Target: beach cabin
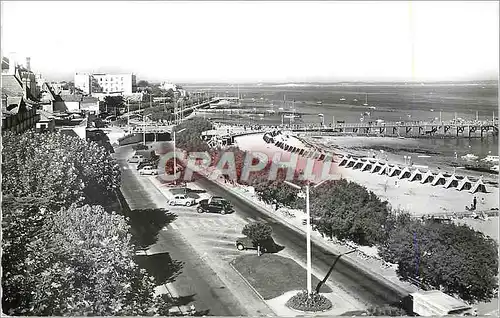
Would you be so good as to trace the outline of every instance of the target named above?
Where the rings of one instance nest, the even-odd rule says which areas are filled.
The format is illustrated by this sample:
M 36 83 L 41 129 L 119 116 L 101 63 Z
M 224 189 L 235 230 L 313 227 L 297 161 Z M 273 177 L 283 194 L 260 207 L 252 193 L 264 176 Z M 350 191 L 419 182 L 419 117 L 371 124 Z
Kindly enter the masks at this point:
M 352 158 L 350 158 L 346 165 L 347 168 L 350 168 L 354 166 L 357 161 L 356 159 Z
M 344 155 L 341 159 L 341 160 L 339 164 L 339 166 L 343 166 L 347 164 L 349 160 L 349 157 L 345 156 Z
M 367 160 L 363 165 L 361 168 L 361 171 L 371 171 L 373 164 L 373 163 Z
M 381 167 L 378 173 L 380 175 L 389 175 L 389 174 L 391 170 L 391 168 L 387 163 Z
M 473 185 L 471 181 L 466 176 L 460 181 L 456 189 L 456 190 L 460 191 L 465 190 L 469 190 L 471 189 Z
M 389 175 L 390 177 L 397 176 L 395 177 L 399 176 L 402 170 L 398 165 L 396 165 L 389 171 Z
M 423 174 L 417 167 L 417 169 L 413 171 L 413 172 L 409 178 L 409 181 L 419 181 L 423 180 Z
M 446 177 L 440 172 L 441 173 L 437 173 L 439 174 L 435 176 L 433 181 L 432 182 L 432 186 L 441 185 L 445 185 L 447 181 Z
M 364 166 L 365 161 L 362 160 L 364 159 L 358 159 L 353 166 L 353 171 L 354 169 L 358 169 L 362 168 L 363 164 Z
M 435 177 L 433 173 L 431 171 L 427 171 L 422 177 L 421 182 L 423 184 L 428 183 L 432 183 Z
M 406 178 L 410 178 L 412 174 L 409 168 L 408 167 L 404 167 L 401 171 L 398 178 L 401 179 Z
M 454 174 L 449 177 L 444 185 L 444 188 L 457 187 L 460 181 L 461 180 L 454 175 L 456 174 Z
M 472 187 L 469 191 L 471 193 L 476 193 L 478 192 L 487 193 L 486 187 L 482 180 L 483 179 L 479 179 Z
M 383 166 L 380 162 L 376 162 L 372 167 L 370 171 L 370 173 L 376 173 L 380 171 L 380 170 Z
M 325 154 L 321 153 L 318 159 L 318 160 L 323 161 L 324 161 L 325 157 L 326 157 Z

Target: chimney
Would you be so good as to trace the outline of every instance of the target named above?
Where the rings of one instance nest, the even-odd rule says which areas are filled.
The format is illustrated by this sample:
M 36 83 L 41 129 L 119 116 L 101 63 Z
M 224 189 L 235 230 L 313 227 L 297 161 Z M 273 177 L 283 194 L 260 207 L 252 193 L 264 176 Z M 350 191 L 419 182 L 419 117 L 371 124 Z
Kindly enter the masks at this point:
M 30 61 L 30 57 L 26 57 L 26 69 L 29 71 L 31 71 Z

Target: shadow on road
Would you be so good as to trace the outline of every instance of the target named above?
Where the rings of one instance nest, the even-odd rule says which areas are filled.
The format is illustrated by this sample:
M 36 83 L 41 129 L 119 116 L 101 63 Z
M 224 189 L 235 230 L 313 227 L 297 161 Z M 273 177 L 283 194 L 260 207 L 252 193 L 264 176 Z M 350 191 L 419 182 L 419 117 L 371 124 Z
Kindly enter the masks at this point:
M 142 209 L 140 210 L 133 210 L 127 213 L 127 217 L 129 218 L 129 224 L 131 227 L 132 237 L 132 241 L 135 246 L 141 249 L 145 249 L 151 245 L 156 243 L 159 231 L 177 218 L 177 215 L 169 212 L 165 209 Z
M 162 284 L 173 282 L 181 272 L 184 262 L 172 259 L 169 253 L 166 252 L 145 256 L 146 255 L 136 256 L 136 261 L 139 266 L 147 271 L 149 275 L 153 276 L 155 280 L 155 285 L 164 285 Z

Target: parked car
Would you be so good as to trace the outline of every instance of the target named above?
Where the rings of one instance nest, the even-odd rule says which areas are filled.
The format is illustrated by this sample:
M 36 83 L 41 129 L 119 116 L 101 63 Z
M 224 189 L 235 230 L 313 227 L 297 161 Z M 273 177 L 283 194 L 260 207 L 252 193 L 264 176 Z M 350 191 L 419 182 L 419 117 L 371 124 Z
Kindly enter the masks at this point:
M 143 161 L 144 159 L 142 155 L 135 155 L 133 156 L 127 160 L 127 162 L 132 163 L 139 163 Z
M 196 210 L 200 213 L 215 213 L 226 214 L 234 212 L 234 210 L 230 202 L 221 197 L 213 196 L 208 199 L 206 199 L 200 200 L 199 205 Z
M 171 206 L 177 205 L 192 206 L 196 204 L 196 200 L 193 198 L 189 197 L 185 194 L 176 194 L 178 195 L 174 195 L 169 201 L 169 205 L 173 205 Z
M 251 238 L 244 236 L 246 237 L 241 237 L 236 239 L 236 243 L 235 244 L 237 249 L 241 251 L 249 249 L 253 249 L 256 250 L 257 248 L 257 242 L 253 241 Z M 260 251 L 263 253 L 276 251 L 278 250 L 274 241 L 272 238 L 271 238 L 260 243 Z
M 158 174 L 158 170 L 152 166 L 146 166 L 139 170 L 139 174 L 142 175 L 156 175 Z

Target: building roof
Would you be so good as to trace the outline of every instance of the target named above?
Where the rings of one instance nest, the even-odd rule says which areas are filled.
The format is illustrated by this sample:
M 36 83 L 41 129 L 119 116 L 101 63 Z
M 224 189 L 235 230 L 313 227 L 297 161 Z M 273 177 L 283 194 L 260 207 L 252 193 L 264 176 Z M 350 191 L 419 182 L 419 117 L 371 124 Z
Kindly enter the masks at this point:
M 95 97 L 83 97 L 83 98 L 82 102 L 85 103 L 95 103 L 99 101 L 99 99 Z
M 18 77 L 14 75 L 4 74 L 2 74 L 2 85 L 1 89 L 3 93 L 9 96 L 24 96 L 24 90 L 22 84 L 22 83 Z
M 57 117 L 52 114 L 52 113 L 39 109 L 38 111 L 37 109 L 37 113 L 40 114 L 40 122 L 46 121 L 50 121 L 55 119 Z
M 63 101 L 68 102 L 78 102 L 82 101 L 83 97 L 82 95 L 62 95 L 61 97 Z

